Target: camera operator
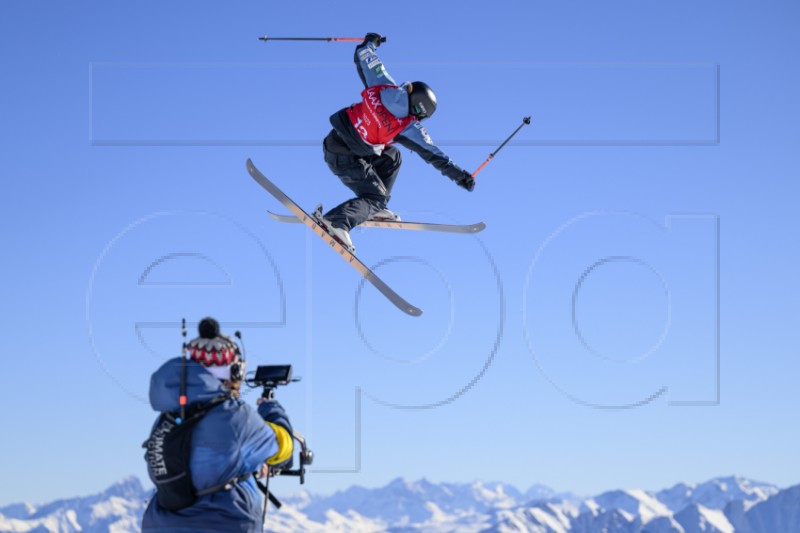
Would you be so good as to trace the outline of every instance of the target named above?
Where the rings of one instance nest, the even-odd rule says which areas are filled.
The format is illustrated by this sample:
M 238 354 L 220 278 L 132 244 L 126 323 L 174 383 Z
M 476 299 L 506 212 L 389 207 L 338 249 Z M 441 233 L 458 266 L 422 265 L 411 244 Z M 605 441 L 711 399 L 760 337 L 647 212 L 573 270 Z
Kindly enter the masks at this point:
M 199 337 L 184 345 L 190 359 L 175 358 L 168 361 L 152 375 L 149 394 L 151 406 L 162 415 L 157 421 L 145 446 L 149 473 L 159 492 L 150 501 L 143 516 L 142 530 L 164 533 L 247 532 L 262 532 L 262 495 L 253 476 L 268 475 L 268 465 L 285 466 L 291 461 L 293 448 L 292 427 L 282 406 L 274 399 L 260 401 L 257 410 L 240 399 L 240 388 L 245 377 L 245 363 L 238 346 L 232 338 L 220 333 L 218 321 L 206 317 L 199 323 Z M 186 463 L 191 485 L 175 488 L 175 472 L 168 472 L 170 464 L 164 435 L 181 424 L 191 428 L 188 457 L 176 458 Z M 169 510 L 160 503 L 172 497 L 169 491 L 191 493 L 189 506 L 178 509 Z M 183 421 L 174 414 L 179 412 L 186 417 Z M 159 426 L 168 428 L 159 435 Z

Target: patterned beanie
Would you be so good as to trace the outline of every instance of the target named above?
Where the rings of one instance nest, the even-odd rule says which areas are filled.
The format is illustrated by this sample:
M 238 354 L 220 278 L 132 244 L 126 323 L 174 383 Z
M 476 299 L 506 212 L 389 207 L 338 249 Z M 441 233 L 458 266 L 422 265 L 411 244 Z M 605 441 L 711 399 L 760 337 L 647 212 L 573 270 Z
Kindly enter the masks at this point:
M 199 337 L 190 341 L 186 347 L 191 359 L 199 363 L 220 380 L 229 380 L 231 375 L 231 364 L 241 363 L 239 347 L 233 339 L 220 333 L 219 323 L 209 316 L 201 320 L 198 327 Z

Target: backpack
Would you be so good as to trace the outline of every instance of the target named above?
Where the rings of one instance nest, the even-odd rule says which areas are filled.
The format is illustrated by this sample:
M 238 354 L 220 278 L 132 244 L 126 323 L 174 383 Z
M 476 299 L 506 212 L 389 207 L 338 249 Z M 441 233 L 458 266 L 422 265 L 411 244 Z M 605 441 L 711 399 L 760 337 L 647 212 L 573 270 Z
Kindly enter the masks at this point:
M 192 430 L 201 419 L 215 406 L 227 399 L 228 395 L 221 395 L 204 404 L 193 404 L 185 410 L 185 418 L 181 420 L 180 413 L 162 413 L 153 428 L 149 437 L 141 446 L 146 449 L 145 455 L 149 476 L 156 486 L 158 503 L 161 507 L 170 511 L 177 511 L 193 505 L 200 496 L 224 488 L 226 483 L 198 493 L 193 485 L 190 467 L 190 457 Z

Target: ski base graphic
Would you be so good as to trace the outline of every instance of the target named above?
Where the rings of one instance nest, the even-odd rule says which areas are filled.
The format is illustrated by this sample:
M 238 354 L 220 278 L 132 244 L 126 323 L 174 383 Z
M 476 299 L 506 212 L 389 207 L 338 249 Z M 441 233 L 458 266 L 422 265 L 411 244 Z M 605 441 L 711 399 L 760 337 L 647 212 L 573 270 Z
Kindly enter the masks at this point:
M 359 225 L 359 228 L 364 227 L 383 228 L 403 230 L 432 231 L 438 232 L 471 234 L 480 232 L 486 227 L 485 223 L 481 222 L 475 224 L 465 225 L 444 224 L 420 222 L 413 222 L 399 221 L 401 222 L 388 221 L 368 220 Z M 280 214 L 268 211 L 268 214 L 274 219 L 280 222 L 287 223 L 303 223 L 297 216 Z
M 422 315 L 422 310 L 414 306 L 401 297 L 353 254 L 334 239 L 307 213 L 261 173 L 255 166 L 249 158 L 246 164 L 248 172 L 255 181 L 271 194 L 289 210 L 299 222 L 304 224 L 327 243 L 349 264 L 374 286 L 400 310 L 412 316 L 418 316 Z

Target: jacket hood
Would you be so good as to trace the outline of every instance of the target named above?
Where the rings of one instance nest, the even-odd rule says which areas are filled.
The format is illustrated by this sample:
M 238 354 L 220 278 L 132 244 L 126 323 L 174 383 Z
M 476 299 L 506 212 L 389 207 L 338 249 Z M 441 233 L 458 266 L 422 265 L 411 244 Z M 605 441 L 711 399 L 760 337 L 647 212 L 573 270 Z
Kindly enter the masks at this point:
M 151 406 L 156 412 L 173 412 L 180 409 L 179 399 L 180 393 L 182 359 L 178 357 L 169 360 L 151 375 L 149 398 Z M 220 381 L 202 366 L 194 361 L 186 360 L 186 385 L 187 403 L 206 402 L 226 392 Z

